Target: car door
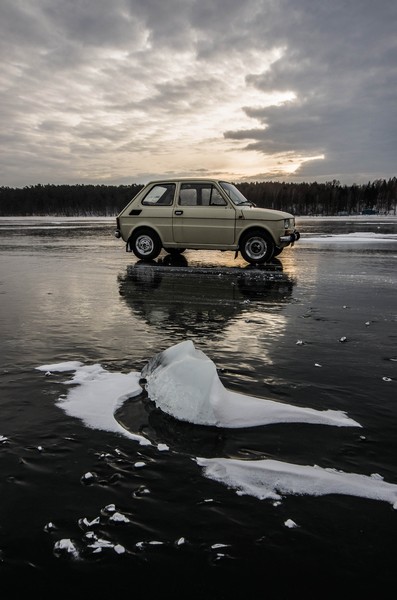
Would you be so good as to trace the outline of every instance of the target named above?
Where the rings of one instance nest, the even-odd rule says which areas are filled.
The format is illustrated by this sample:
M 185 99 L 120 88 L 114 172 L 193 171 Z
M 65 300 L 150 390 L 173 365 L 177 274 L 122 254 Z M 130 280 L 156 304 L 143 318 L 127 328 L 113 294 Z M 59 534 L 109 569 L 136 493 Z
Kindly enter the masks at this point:
M 213 183 L 204 182 L 190 182 L 180 184 L 179 196 L 173 210 L 173 235 L 175 242 L 184 244 L 188 247 L 194 245 L 198 247 L 213 246 L 233 246 L 235 238 L 236 209 L 222 195 Z

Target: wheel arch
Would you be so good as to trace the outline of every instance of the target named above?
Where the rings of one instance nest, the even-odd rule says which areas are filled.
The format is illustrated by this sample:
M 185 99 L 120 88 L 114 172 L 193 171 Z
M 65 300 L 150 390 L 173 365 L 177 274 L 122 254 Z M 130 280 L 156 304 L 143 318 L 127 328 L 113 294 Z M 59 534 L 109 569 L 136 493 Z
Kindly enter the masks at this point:
M 264 226 L 252 225 L 251 225 L 246 228 L 240 232 L 238 240 L 238 244 L 240 247 L 241 240 L 245 237 L 250 234 L 260 233 L 261 234 L 265 234 L 269 236 L 275 245 L 277 245 L 277 242 L 272 233 L 271 230 Z
M 139 234 L 143 232 L 150 232 L 156 234 L 158 238 L 161 245 L 162 247 L 163 245 L 163 240 L 159 232 L 156 227 L 153 227 L 153 225 L 145 224 L 139 224 L 139 225 L 131 229 L 128 236 L 127 242 L 127 246 L 129 246 L 131 241 L 132 237 Z

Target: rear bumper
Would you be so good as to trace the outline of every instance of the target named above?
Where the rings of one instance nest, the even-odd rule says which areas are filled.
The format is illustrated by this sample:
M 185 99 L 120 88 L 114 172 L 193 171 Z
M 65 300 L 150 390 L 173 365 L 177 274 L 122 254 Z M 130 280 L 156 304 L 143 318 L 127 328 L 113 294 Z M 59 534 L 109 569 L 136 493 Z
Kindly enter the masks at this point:
M 284 244 L 292 244 L 296 241 L 300 239 L 300 234 L 299 232 L 295 230 L 293 233 L 287 235 L 281 236 L 280 237 L 280 242 Z

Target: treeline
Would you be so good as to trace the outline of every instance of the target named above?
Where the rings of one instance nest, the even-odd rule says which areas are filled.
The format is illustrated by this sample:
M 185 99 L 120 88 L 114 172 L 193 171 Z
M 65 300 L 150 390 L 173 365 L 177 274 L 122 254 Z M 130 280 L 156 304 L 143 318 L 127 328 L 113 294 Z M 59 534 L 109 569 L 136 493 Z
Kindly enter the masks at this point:
M 246 197 L 259 206 L 286 211 L 296 215 L 350 215 L 371 212 L 382 214 L 396 214 L 397 194 L 397 177 L 387 180 L 376 180 L 363 185 L 342 186 L 339 181 L 335 181 L 324 183 L 283 183 L 279 182 L 243 183 L 237 186 Z
M 320 183 L 297 183 L 265 182 L 241 183 L 235 184 L 244 195 L 258 206 L 282 210 L 298 215 L 345 215 L 373 212 L 381 214 L 396 214 L 397 194 L 397 177 L 386 180 L 376 180 L 363 185 L 342 186 L 339 181 Z M 39 184 L 22 188 L 0 187 L 0 216 L 115 216 L 143 186 L 139 184 L 113 186 L 109 185 L 43 185 Z
M 22 188 L 0 187 L 0 216 L 115 216 L 130 201 L 143 186 L 136 184 L 115 186 L 111 185 L 55 185 L 51 184 L 43 185 L 39 184 Z

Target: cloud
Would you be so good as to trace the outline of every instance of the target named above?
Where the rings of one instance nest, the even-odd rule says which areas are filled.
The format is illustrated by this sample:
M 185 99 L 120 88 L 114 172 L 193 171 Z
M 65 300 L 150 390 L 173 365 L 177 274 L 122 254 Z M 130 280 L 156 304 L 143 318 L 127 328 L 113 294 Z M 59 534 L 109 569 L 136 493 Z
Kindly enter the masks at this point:
M 386 0 L 374 4 L 366 0 L 336 0 L 329 4 L 310 0 L 166 0 L 67 0 L 3 0 L 0 6 L 1 49 L 0 92 L 2 107 L 0 118 L 0 185 L 22 186 L 36 183 L 139 182 L 169 173 L 187 175 L 201 172 L 234 180 L 259 178 L 336 179 L 344 181 L 395 176 L 397 115 L 394 107 L 397 75 L 396 5 Z
M 375 6 L 369 2 L 337 2 L 330 3 L 300 2 L 293 19 L 286 22 L 288 47 L 282 57 L 264 73 L 249 78 L 259 90 L 289 90 L 295 92 L 295 100 L 280 107 L 250 108 L 246 112 L 260 123 L 260 127 L 247 132 L 240 130 L 225 132 L 227 139 L 248 139 L 247 151 L 258 151 L 264 154 L 292 153 L 309 156 L 324 155 L 324 160 L 313 163 L 305 161 L 295 174 L 312 178 L 318 175 L 326 178 L 341 177 L 347 179 L 395 175 L 396 165 L 395 157 L 396 145 L 397 119 L 393 106 L 397 80 L 397 39 L 394 33 L 397 13 L 395 4 L 383 1 Z

